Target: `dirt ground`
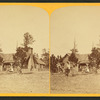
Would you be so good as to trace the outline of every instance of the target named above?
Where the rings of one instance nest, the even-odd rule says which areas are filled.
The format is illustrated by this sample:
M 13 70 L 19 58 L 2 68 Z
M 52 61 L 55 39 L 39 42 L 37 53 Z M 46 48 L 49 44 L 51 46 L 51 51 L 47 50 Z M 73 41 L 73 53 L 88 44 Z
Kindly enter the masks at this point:
M 98 70 L 98 74 L 86 74 L 78 73 L 78 75 L 74 76 L 70 76 L 68 77 L 63 74 L 59 73 L 53 74 L 51 74 L 51 93 L 70 94 L 86 94 L 84 93 L 89 94 L 91 93 L 96 94 L 100 94 L 100 70 Z
M 38 71 L 40 72 L 26 73 L 22 74 L 14 73 L 10 74 L 12 73 L 0 73 L 0 93 L 49 93 L 49 71 Z

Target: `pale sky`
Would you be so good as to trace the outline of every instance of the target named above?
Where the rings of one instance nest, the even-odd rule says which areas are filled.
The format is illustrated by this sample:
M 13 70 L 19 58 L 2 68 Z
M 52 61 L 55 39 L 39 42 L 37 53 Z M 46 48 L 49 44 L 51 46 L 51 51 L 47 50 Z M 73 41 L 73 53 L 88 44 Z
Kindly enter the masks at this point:
M 74 38 L 75 38 L 77 46 L 78 51 L 80 51 L 77 53 L 82 53 L 84 54 L 91 53 L 92 45 L 93 42 L 94 46 L 99 43 L 100 35 L 100 6 L 73 6 L 71 7 L 66 7 L 55 10 L 51 15 L 51 24 L 50 28 L 51 34 L 51 54 L 60 55 L 64 56 L 66 53 L 70 53 L 72 51 L 70 51 L 73 47 Z
M 16 48 L 17 42 L 18 40 L 19 47 L 22 42 L 23 44 L 23 34 L 27 32 L 29 32 L 33 37 L 36 41 L 34 43 L 33 48 L 34 52 L 39 54 L 39 56 L 42 52 L 43 47 L 44 48 L 48 49 L 49 47 L 49 17 L 48 13 L 44 10 L 40 8 L 32 6 L 24 6 L 13 5 L 9 6 L 0 6 L 0 45 L 4 53 L 12 53 L 16 52 Z

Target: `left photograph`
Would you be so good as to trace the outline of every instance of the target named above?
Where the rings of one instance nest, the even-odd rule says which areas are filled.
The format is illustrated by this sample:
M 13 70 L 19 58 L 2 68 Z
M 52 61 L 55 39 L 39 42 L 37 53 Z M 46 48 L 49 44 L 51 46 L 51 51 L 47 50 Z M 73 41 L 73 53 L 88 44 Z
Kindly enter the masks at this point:
M 3 6 L 4 5 L 0 6 L 0 52 L 0 93 L 49 93 L 49 16 L 47 12 L 44 9 L 32 6 L 16 5 L 7 5 Z

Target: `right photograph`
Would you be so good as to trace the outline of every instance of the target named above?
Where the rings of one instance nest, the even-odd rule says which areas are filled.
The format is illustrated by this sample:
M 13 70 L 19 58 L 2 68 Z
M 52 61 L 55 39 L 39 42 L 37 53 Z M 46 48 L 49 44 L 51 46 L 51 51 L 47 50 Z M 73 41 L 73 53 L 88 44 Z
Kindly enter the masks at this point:
M 51 14 L 50 19 L 50 29 L 51 41 L 50 50 L 51 48 L 50 55 L 50 87 L 51 94 L 100 94 L 100 6 L 72 6 L 68 7 L 64 7 L 56 10 Z

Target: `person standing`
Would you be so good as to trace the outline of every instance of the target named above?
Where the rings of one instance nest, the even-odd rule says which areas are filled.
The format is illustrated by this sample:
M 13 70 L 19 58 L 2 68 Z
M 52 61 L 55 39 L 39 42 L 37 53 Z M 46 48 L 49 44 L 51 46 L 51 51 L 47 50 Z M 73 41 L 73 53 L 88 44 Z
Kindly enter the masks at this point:
M 69 76 L 70 70 L 70 64 L 68 60 L 64 65 L 65 71 L 65 75 L 68 76 Z

